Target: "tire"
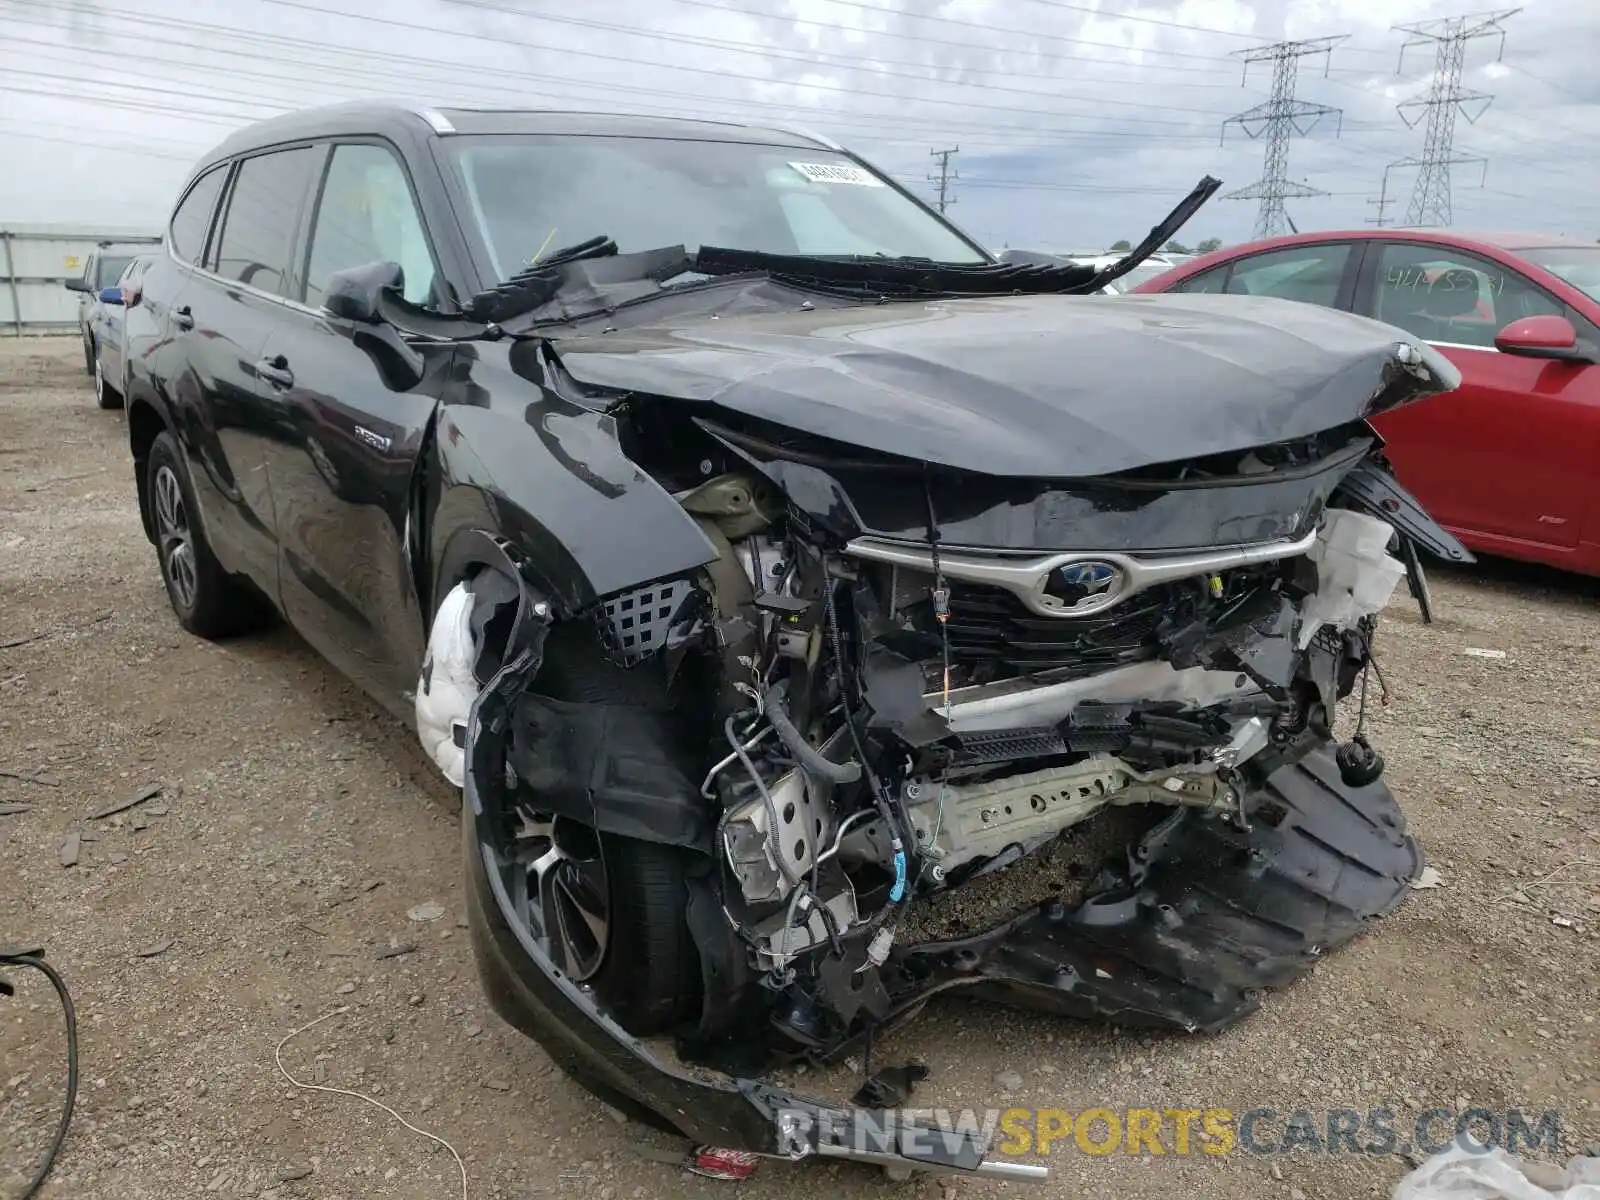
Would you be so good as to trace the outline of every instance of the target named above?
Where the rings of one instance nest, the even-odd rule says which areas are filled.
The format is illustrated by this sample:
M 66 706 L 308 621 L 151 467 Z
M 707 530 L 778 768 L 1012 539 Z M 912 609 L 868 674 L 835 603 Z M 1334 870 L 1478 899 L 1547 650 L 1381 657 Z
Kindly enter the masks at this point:
M 664 1033 L 699 1012 L 701 970 L 687 921 L 689 853 L 676 847 L 584 829 L 581 836 L 597 844 L 607 891 L 608 943 L 598 967 L 581 979 L 593 989 L 599 1003 L 636 1037 Z M 592 626 L 576 622 L 556 627 L 546 642 L 544 662 L 538 683 L 539 693 L 570 702 L 624 704 L 668 724 L 662 737 L 677 737 L 673 699 L 656 677 L 618 667 L 604 657 Z
M 598 997 L 636 1037 L 664 1033 L 698 1012 L 701 972 L 687 923 L 686 854 L 677 848 L 609 835 L 601 843 L 611 884 L 611 900 L 616 918 L 606 960 L 591 981 Z
M 254 630 L 264 624 L 269 616 L 258 595 L 224 571 L 212 552 L 201 525 L 187 468 L 171 434 L 163 431 L 155 440 L 149 454 L 147 487 L 160 569 L 173 610 L 184 630 L 209 640 L 219 640 Z
M 583 1023 L 580 1013 L 567 1014 L 563 1002 L 550 997 L 553 986 L 537 965 L 526 956 L 496 902 L 479 848 L 477 824 L 470 805 L 463 805 L 460 819 L 466 881 L 466 917 L 479 978 L 491 1008 L 514 1029 L 541 1045 L 564 1073 L 583 1089 L 632 1118 L 671 1135 L 685 1137 L 686 1132 L 600 1075 L 583 1049 L 583 1039 L 574 1036 L 572 1021 Z
M 92 373 L 94 380 L 97 406 L 103 410 L 118 410 L 124 408 L 124 399 L 120 391 L 109 383 L 105 377 L 102 358 L 97 353 L 94 357 Z
M 95 373 L 96 355 L 93 340 L 86 332 L 82 339 L 83 345 L 86 375 L 93 379 Z

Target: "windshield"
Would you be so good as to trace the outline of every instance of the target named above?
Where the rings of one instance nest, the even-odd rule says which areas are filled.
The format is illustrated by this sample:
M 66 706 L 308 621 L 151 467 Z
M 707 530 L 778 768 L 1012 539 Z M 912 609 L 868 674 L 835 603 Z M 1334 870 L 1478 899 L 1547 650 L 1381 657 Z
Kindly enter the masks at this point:
M 541 254 L 602 234 L 613 238 L 623 254 L 682 244 L 692 253 L 704 245 L 774 254 L 907 257 L 968 264 L 986 262 L 978 251 L 927 211 L 846 156 L 822 150 L 741 143 L 615 137 L 518 135 L 446 139 L 445 146 L 498 279 L 506 280 Z
M 115 256 L 108 256 L 100 259 L 97 286 L 101 288 L 108 287 L 116 283 L 132 260 L 132 256 L 119 257 Z
M 1600 247 L 1575 246 L 1571 247 L 1545 247 L 1518 251 L 1520 256 L 1546 269 L 1592 298 L 1600 300 Z

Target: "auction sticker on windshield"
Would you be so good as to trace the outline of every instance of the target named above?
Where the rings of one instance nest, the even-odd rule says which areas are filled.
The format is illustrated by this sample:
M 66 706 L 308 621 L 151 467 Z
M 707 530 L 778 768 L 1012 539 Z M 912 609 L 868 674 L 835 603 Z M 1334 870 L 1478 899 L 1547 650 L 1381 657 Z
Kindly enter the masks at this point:
M 790 166 L 811 182 L 844 184 L 874 187 L 883 187 L 884 183 L 869 172 L 853 164 L 790 162 Z

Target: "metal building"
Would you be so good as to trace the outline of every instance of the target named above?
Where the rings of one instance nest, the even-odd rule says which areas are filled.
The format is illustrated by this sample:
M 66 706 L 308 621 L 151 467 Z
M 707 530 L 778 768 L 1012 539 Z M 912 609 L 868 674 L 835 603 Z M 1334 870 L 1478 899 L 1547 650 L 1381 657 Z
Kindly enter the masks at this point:
M 78 295 L 63 287 L 68 278 L 80 278 L 87 260 L 101 242 L 158 244 L 160 237 L 148 228 L 125 228 L 37 224 L 0 226 L 0 335 L 71 333 L 77 332 Z

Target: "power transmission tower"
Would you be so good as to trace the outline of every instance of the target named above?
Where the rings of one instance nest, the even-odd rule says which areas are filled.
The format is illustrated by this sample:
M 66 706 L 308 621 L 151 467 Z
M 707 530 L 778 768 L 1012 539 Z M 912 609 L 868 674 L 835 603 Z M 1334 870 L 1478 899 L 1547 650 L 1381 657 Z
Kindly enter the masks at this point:
M 1481 156 L 1456 154 L 1453 145 L 1457 114 L 1464 116 L 1470 125 L 1476 121 L 1492 102 L 1492 94 L 1463 90 L 1461 83 L 1467 43 L 1475 39 L 1499 35 L 1501 56 L 1506 32 L 1500 23 L 1521 10 L 1511 9 L 1395 26 L 1396 31 L 1412 35 L 1401 46 L 1397 74 L 1403 66 L 1405 49 L 1431 43 L 1435 46 L 1435 63 L 1427 98 L 1405 101 L 1396 108 L 1407 125 L 1413 128 L 1427 116 L 1423 154 L 1391 162 L 1385 173 L 1385 191 L 1389 169 L 1414 167 L 1419 169 L 1405 219 L 1409 226 L 1449 226 L 1452 222 L 1451 166 L 1472 163 L 1481 163 L 1486 179 L 1487 160 Z
M 1348 34 L 1310 40 L 1286 41 L 1238 52 L 1244 58 L 1246 79 L 1250 63 L 1269 60 L 1274 64 L 1270 99 L 1223 122 L 1224 141 L 1228 124 L 1238 124 L 1251 139 L 1266 134 L 1266 148 L 1263 174 L 1257 182 L 1227 194 L 1228 199 L 1258 199 L 1260 203 L 1254 234 L 1255 239 L 1280 235 L 1289 224 L 1285 208 L 1285 199 L 1326 195 L 1323 191 L 1287 179 L 1288 145 L 1292 133 L 1304 136 L 1319 119 L 1330 114 L 1338 116 L 1342 130 L 1342 110 L 1295 99 L 1299 60 L 1311 54 L 1329 54 Z
M 928 179 L 937 186 L 937 208 L 942 214 L 948 206 L 955 203 L 955 198 L 949 194 L 951 184 L 960 174 L 950 168 L 950 158 L 959 152 L 959 146 L 947 149 L 930 151 L 930 155 L 940 160 L 937 176 L 929 174 Z

